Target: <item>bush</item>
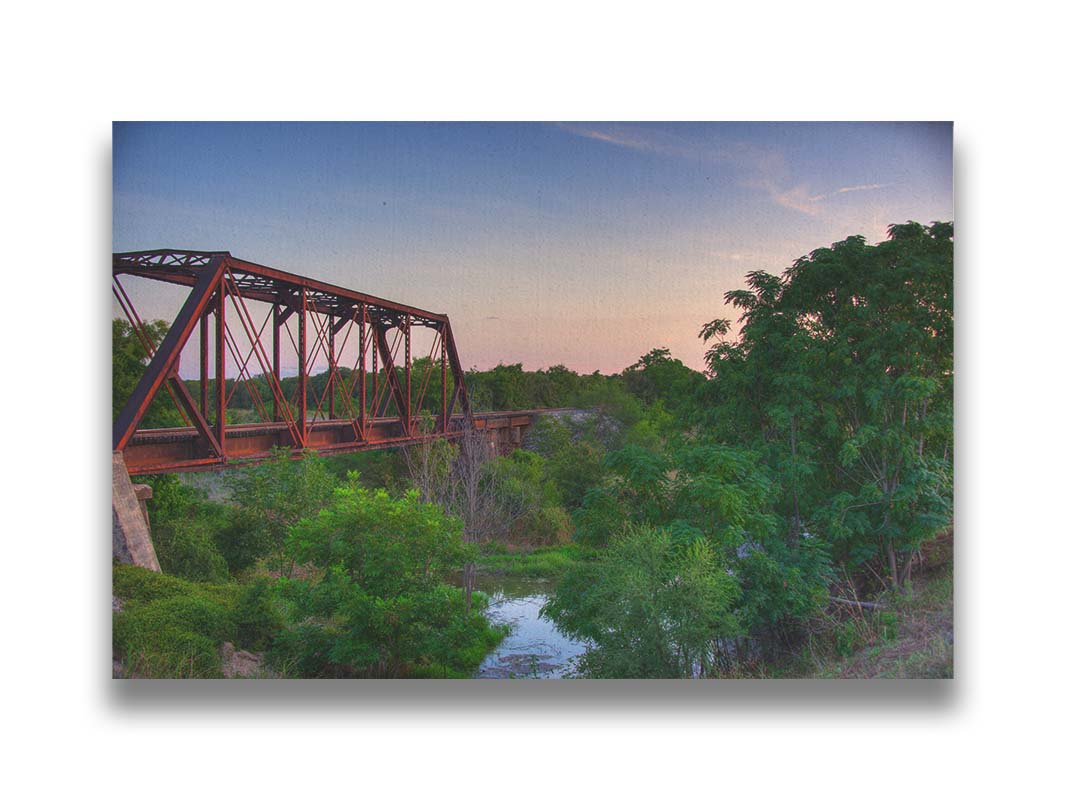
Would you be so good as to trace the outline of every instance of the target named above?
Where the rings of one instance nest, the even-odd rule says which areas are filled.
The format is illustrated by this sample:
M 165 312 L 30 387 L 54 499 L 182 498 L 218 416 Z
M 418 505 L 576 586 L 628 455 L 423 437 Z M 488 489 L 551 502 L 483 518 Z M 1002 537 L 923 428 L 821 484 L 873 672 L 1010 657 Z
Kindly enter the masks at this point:
M 860 641 L 860 637 L 855 625 L 850 619 L 842 624 L 836 626 L 833 631 L 835 650 L 840 657 L 848 657 L 855 651 Z
M 672 463 L 666 456 L 644 448 L 628 445 L 605 455 L 602 465 L 606 476 L 601 485 L 589 490 L 584 497 L 581 508 L 574 513 L 577 526 L 575 539 L 583 544 L 594 546 L 603 545 L 622 528 L 629 524 L 665 525 L 674 510 L 669 495 L 670 487 L 669 474 Z
M 232 574 L 239 574 L 253 565 L 261 558 L 271 553 L 276 544 L 272 539 L 266 526 L 261 524 L 257 515 L 242 508 L 236 508 L 229 513 L 225 523 L 216 531 L 215 540 L 219 551 Z
M 287 625 L 276 634 L 270 660 L 286 671 L 310 677 L 399 677 L 417 674 L 464 674 L 476 667 L 497 638 L 476 604 L 468 611 L 463 591 L 445 582 L 474 554 L 462 541 L 462 524 L 433 505 L 421 502 L 414 490 L 398 500 L 382 490 L 372 492 L 353 483 L 336 490 L 331 506 L 294 527 L 287 542 L 288 555 L 297 563 L 314 565 L 322 574 L 316 581 L 279 580 L 279 608 L 284 610 Z
M 229 578 L 229 568 L 215 541 L 215 531 L 222 527 L 227 511 L 221 504 L 207 501 L 203 491 L 185 485 L 173 474 L 146 477 L 154 492 L 147 504 L 152 531 L 152 540 L 161 568 L 167 573 L 195 581 L 224 582 Z
M 152 489 L 152 496 L 146 503 L 152 526 L 164 525 L 187 516 L 191 507 L 205 499 L 204 493 L 181 482 L 178 476 L 173 474 L 147 475 L 143 479 Z
M 177 520 L 167 525 L 158 525 L 153 533 L 153 542 L 161 568 L 167 573 L 194 581 L 207 582 L 223 582 L 229 579 L 229 568 L 217 545 L 209 522 L 199 519 Z
M 143 677 L 159 678 L 180 677 L 220 677 L 221 661 L 218 650 L 222 642 L 233 638 L 234 627 L 231 613 L 220 603 L 201 596 L 174 596 L 141 603 L 134 603 L 115 617 L 113 633 L 114 643 L 131 673 Z
M 568 543 L 573 538 L 574 526 L 567 512 L 559 505 L 533 509 L 515 525 L 513 533 L 521 541 L 540 546 L 549 546 Z
M 266 578 L 259 578 L 244 588 L 236 604 L 234 615 L 236 630 L 236 642 L 245 649 L 260 651 L 268 649 L 278 633 L 284 626 L 284 619 L 276 601 L 274 582 Z
M 118 565 L 113 568 L 113 594 L 124 602 L 124 611 L 114 616 L 113 642 L 127 667 L 128 674 L 154 678 L 217 677 L 222 674 L 218 650 L 223 641 L 232 641 L 239 630 L 235 620 L 248 616 L 248 612 L 235 613 L 244 590 L 237 583 L 211 584 L 194 582 L 131 565 Z
M 508 538 L 529 545 L 551 545 L 569 541 L 574 529 L 567 512 L 561 506 L 561 495 L 548 470 L 548 463 L 544 457 L 534 452 L 523 450 L 517 450 L 510 455 L 494 459 L 489 465 L 495 484 L 495 489 L 499 503 L 513 514 L 515 519 L 508 532 Z
M 628 531 L 613 540 L 597 560 L 572 567 L 561 580 L 556 594 L 541 612 L 556 622 L 562 631 L 573 636 L 591 639 L 595 645 L 580 658 L 581 669 L 590 676 L 615 678 L 690 677 L 709 674 L 714 667 L 719 642 L 739 635 L 741 629 L 733 609 L 740 593 L 736 579 L 727 572 L 706 541 L 699 540 L 690 545 L 675 545 L 667 532 L 642 526 Z
M 880 611 L 876 617 L 875 624 L 879 637 L 882 641 L 887 642 L 897 639 L 898 633 L 899 618 L 895 612 L 885 611 Z
M 186 595 L 196 591 L 188 581 L 133 565 L 114 565 L 113 570 L 113 594 L 123 600 L 144 603 Z
M 557 488 L 562 505 L 569 510 L 574 509 L 581 505 L 585 493 L 598 482 L 603 472 L 601 462 L 605 450 L 597 434 L 595 421 L 579 422 L 545 416 L 539 419 L 531 434 L 530 448 L 545 457 L 547 474 Z
M 274 448 L 271 459 L 253 467 L 230 471 L 226 475 L 226 484 L 232 490 L 234 500 L 241 508 L 232 536 L 252 534 L 252 552 L 241 554 L 236 541 L 228 541 L 226 546 L 238 565 L 267 552 L 276 552 L 282 548 L 288 529 L 304 518 L 312 516 L 330 502 L 333 491 L 338 484 L 322 457 L 310 452 L 298 460 L 292 459 L 287 448 Z

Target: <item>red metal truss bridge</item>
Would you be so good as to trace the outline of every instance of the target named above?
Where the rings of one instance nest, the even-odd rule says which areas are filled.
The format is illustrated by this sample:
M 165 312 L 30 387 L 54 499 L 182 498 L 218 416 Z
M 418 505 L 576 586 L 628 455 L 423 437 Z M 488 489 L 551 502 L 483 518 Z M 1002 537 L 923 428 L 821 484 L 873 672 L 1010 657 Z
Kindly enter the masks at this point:
M 113 253 L 113 293 L 149 359 L 145 371 L 113 424 L 113 450 L 122 453 L 130 475 L 217 469 L 235 463 L 251 463 L 269 457 L 274 446 L 328 454 L 404 446 L 434 438 L 456 438 L 468 427 L 488 431 L 494 447 L 511 449 L 539 411 L 473 413 L 448 315 L 428 311 L 235 258 L 228 252 L 165 250 Z M 164 338 L 156 347 L 124 284 L 129 276 L 188 288 L 188 294 Z M 171 397 L 184 423 L 181 427 L 141 428 L 146 413 L 164 393 Z M 187 344 L 199 362 L 197 386 L 192 391 L 178 371 Z M 243 413 L 256 421 L 226 420 L 239 388 L 252 403 Z M 283 353 L 296 360 L 296 377 L 282 377 Z

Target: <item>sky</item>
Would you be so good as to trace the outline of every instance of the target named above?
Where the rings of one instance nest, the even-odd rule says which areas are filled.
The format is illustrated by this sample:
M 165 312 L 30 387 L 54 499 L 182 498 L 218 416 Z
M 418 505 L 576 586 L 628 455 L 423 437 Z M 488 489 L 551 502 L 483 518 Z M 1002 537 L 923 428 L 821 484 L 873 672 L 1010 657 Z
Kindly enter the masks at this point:
M 893 222 L 953 220 L 952 123 L 115 123 L 113 133 L 113 250 L 171 249 L 229 250 L 234 256 L 448 315 L 465 368 L 489 369 L 499 363 L 522 363 L 528 370 L 563 364 L 580 372 L 618 372 L 655 347 L 665 347 L 694 369 L 702 369 L 705 346 L 698 334 L 705 321 L 736 314 L 722 302 L 724 292 L 742 286 L 746 272 L 759 269 L 779 274 L 800 256 L 856 233 L 880 242 Z M 125 279 L 141 317 L 174 320 L 183 292 L 153 282 Z

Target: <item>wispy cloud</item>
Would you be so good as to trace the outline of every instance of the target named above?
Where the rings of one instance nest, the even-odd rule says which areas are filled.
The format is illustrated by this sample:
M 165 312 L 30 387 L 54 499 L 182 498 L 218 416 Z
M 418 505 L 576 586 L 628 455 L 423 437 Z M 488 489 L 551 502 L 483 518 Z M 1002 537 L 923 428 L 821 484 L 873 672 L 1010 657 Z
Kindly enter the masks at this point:
M 557 123 L 557 127 L 576 136 L 636 151 L 726 164 L 737 170 L 739 184 L 760 190 L 775 204 L 810 216 L 818 216 L 820 212 L 819 204 L 828 199 L 847 193 L 885 188 L 891 184 L 866 184 L 842 187 L 820 195 L 812 195 L 806 185 L 792 183 L 786 157 L 779 151 L 742 142 L 726 142 L 713 146 L 695 143 L 661 129 L 629 125 Z
M 809 199 L 813 202 L 819 202 L 834 196 L 857 191 L 867 191 L 881 189 L 891 186 L 891 184 L 864 184 L 860 185 L 843 187 L 822 195 L 814 196 Z
M 774 180 L 764 180 L 759 182 L 751 184 L 765 190 L 770 198 L 778 205 L 812 216 L 818 216 L 821 211 L 820 205 L 825 201 L 847 193 L 880 189 L 890 186 L 892 184 L 870 184 L 844 187 L 819 195 L 811 195 L 806 185 L 798 185 L 788 189 L 783 189 Z
M 681 138 L 661 130 L 619 125 L 602 125 L 594 126 L 577 123 L 556 123 L 556 127 L 580 137 L 633 150 L 690 158 L 699 157 L 700 151 Z

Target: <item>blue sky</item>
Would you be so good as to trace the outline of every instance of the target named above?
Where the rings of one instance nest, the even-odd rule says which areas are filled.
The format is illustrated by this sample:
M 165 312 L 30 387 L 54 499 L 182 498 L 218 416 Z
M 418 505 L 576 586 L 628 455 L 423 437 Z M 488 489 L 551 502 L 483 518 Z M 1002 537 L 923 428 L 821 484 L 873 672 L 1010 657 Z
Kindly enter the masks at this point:
M 854 233 L 881 241 L 890 222 L 952 220 L 952 129 L 948 123 L 280 123 L 115 123 L 113 148 L 114 194 L 113 245 L 116 251 L 165 247 L 228 250 L 240 257 L 449 314 L 466 367 L 522 361 L 529 369 L 563 363 L 580 371 L 617 372 L 654 347 L 666 347 L 696 369 L 702 366 L 701 324 L 730 313 L 721 298 L 753 269 L 781 272 L 798 256 Z M 141 314 L 172 320 L 181 295 L 129 283 Z

